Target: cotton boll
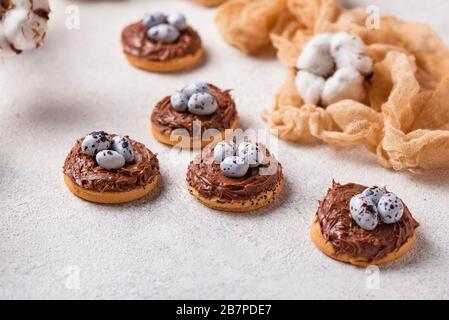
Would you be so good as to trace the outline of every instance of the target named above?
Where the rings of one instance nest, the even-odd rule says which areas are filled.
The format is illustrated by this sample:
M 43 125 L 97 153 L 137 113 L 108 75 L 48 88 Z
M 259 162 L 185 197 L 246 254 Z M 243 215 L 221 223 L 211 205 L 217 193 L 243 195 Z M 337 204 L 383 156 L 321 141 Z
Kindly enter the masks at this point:
M 295 82 L 296 87 L 299 94 L 302 98 L 306 104 L 318 105 L 321 99 L 321 97 L 325 84 L 325 79 L 306 71 L 299 71 L 296 77 Z
M 16 10 L 11 10 L 6 13 L 3 19 L 3 31 L 7 39 L 11 40 L 21 35 L 20 28 L 26 21 L 28 14 L 27 9 L 14 9 Z
M 331 33 L 320 33 L 315 36 L 308 41 L 305 46 L 303 51 L 306 51 L 312 49 L 317 53 L 324 54 L 330 54 L 330 47 L 333 36 Z
M 374 65 L 373 61 L 369 56 L 363 55 L 358 55 L 356 60 L 355 61 L 354 67 L 361 73 L 364 75 L 368 75 L 372 73 L 373 71 Z
M 333 35 L 331 41 L 330 49 L 331 53 L 334 57 L 342 50 L 351 52 L 357 54 L 364 52 L 364 44 L 362 40 L 358 36 L 354 35 L 345 32 L 341 32 Z
M 337 64 L 337 69 L 343 69 L 341 68 L 351 67 L 355 69 L 364 75 L 368 75 L 372 73 L 373 69 L 373 63 L 372 59 L 368 56 L 361 54 L 356 54 L 348 50 L 340 50 L 335 56 L 336 66 Z
M 2 16 L 0 38 L 0 49 L 5 52 L 18 52 L 26 50 L 31 50 L 41 46 L 47 30 L 48 15 L 50 11 L 48 0 L 36 0 L 32 1 L 28 0 L 14 0 L 11 7 L 7 7 L 5 12 Z
M 331 54 L 330 50 L 330 46 L 332 35 L 328 33 L 322 33 L 312 38 L 304 47 L 302 52 L 299 57 L 297 61 L 296 67 L 300 70 L 304 70 L 309 72 L 323 77 L 327 77 L 333 73 L 335 68 L 335 63 L 334 59 Z
M 1 27 L 1 23 L 0 25 L 0 52 L 3 53 L 12 53 L 14 52 L 11 47 L 9 42 L 8 42 L 4 33 L 4 31 Z
M 328 106 L 342 100 L 349 99 L 357 101 L 363 100 L 365 93 L 363 84 L 364 78 L 356 69 L 352 68 L 344 68 L 338 70 L 333 76 L 326 81 L 322 95 L 322 101 L 323 106 Z

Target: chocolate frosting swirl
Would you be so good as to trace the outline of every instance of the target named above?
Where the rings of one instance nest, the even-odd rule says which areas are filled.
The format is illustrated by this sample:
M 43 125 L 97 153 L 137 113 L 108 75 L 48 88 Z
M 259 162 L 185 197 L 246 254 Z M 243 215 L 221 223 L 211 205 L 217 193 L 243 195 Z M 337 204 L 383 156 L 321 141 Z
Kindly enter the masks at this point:
M 350 198 L 362 192 L 368 187 L 352 183 L 343 185 L 333 182 L 333 186 L 329 189 L 327 194 L 323 201 L 321 201 L 317 212 L 317 220 L 320 224 L 322 233 L 325 239 L 331 243 L 337 255 L 344 254 L 370 261 L 380 259 L 397 250 L 413 235 L 416 228 L 419 227 L 419 223 L 413 218 L 408 208 L 404 205 L 404 214 L 400 221 L 393 224 L 385 224 L 380 221 L 377 227 L 372 231 L 368 231 L 361 228 L 357 224 L 352 218 L 349 208 Z
M 187 183 L 197 191 L 202 196 L 208 198 L 217 197 L 221 200 L 226 201 L 233 201 L 250 200 L 265 191 L 269 191 L 274 190 L 283 178 L 282 166 L 268 150 L 262 146 L 265 151 L 267 162 L 265 165 L 254 168 L 250 168 L 245 176 L 240 178 L 230 178 L 223 175 L 220 169 L 220 164 L 214 163 L 213 147 L 209 146 L 188 165 L 187 179 Z M 261 174 L 260 169 L 267 168 L 271 165 L 276 166 L 273 174 L 269 175 Z
M 162 43 L 151 41 L 147 36 L 147 30 L 141 21 L 139 21 L 126 27 L 122 32 L 121 39 L 123 49 L 125 53 L 138 58 L 142 58 L 153 61 L 166 61 L 172 59 L 194 54 L 202 47 L 201 38 L 195 30 L 189 26 L 185 30 L 181 32 L 179 39 L 174 43 Z
M 109 171 L 98 166 L 94 156 L 87 155 L 82 152 L 82 143 L 85 138 L 80 138 L 76 143 L 66 158 L 64 163 L 63 170 L 64 174 L 71 178 L 74 182 L 82 188 L 98 192 L 124 192 L 146 186 L 152 179 L 160 174 L 158 160 L 156 156 L 142 144 L 130 139 L 129 140 L 135 152 L 135 162 L 127 164 L 121 169 Z M 114 138 L 114 135 L 109 136 Z
M 161 132 L 165 134 L 171 134 L 172 131 L 176 129 L 186 129 L 191 137 L 193 133 L 193 122 L 197 120 L 201 121 L 201 133 L 209 129 L 215 129 L 222 131 L 231 127 L 231 123 L 236 119 L 237 112 L 235 103 L 230 94 L 230 90 L 223 91 L 211 84 L 209 84 L 209 93 L 216 99 L 218 106 L 217 111 L 210 115 L 202 116 L 197 115 L 187 112 L 177 112 L 172 106 L 170 100 L 170 95 L 161 100 L 154 108 L 151 117 L 152 124 Z

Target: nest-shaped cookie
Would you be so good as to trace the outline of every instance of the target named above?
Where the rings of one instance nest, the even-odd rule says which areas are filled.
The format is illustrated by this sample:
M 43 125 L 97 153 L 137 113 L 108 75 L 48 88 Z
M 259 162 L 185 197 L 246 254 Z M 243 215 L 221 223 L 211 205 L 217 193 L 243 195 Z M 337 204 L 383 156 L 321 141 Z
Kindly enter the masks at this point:
M 276 47 L 279 60 L 291 70 L 275 99 L 273 110 L 263 112 L 263 116 L 272 131 L 283 139 L 299 142 L 321 140 L 333 146 L 363 145 L 377 156 L 378 162 L 383 166 L 397 170 L 422 168 L 426 169 L 449 167 L 449 96 L 449 50 L 428 25 L 408 22 L 390 16 L 380 17 L 378 23 L 362 9 L 344 10 L 336 0 L 231 0 L 220 8 L 216 21 L 223 36 L 231 44 L 248 53 L 253 53 L 270 44 Z M 318 33 L 327 32 L 335 33 L 341 31 L 358 35 L 366 44 L 366 52 L 374 61 L 374 72 L 367 88 L 367 99 L 362 103 L 350 100 L 341 101 L 326 108 L 304 104 L 296 89 L 294 82 L 296 60 L 307 41 Z

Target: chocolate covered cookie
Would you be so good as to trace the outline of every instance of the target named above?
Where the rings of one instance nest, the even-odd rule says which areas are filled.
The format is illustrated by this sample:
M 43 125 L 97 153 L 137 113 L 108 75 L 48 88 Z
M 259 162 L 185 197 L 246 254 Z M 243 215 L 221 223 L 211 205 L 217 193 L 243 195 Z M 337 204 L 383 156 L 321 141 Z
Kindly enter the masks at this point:
M 201 39 L 199 35 L 188 23 L 184 15 L 180 14 L 175 14 L 167 15 L 158 11 L 154 11 L 148 13 L 139 21 L 128 26 L 122 31 L 121 40 L 124 53 L 130 63 L 137 67 L 148 71 L 161 72 L 176 72 L 191 67 L 200 61 L 203 56 L 203 51 Z
M 189 164 L 187 172 L 187 182 L 190 193 L 206 206 L 219 210 L 233 212 L 248 212 L 264 207 L 274 200 L 282 192 L 284 181 L 281 165 L 265 146 L 244 142 L 237 145 L 231 141 L 222 141 L 214 147 L 208 146 Z
M 236 129 L 238 122 L 238 115 L 235 103 L 231 95 L 229 90 L 222 90 L 211 84 L 203 82 L 195 82 L 174 93 L 170 96 L 165 97 L 154 107 L 151 117 L 151 130 L 156 139 L 162 143 L 178 147 L 187 148 L 201 148 L 211 143 L 224 139 L 226 129 Z
M 319 249 L 332 258 L 355 265 L 363 267 L 390 263 L 407 253 L 412 247 L 416 240 L 415 229 L 419 227 L 419 223 L 415 220 L 407 207 L 398 196 L 378 186 L 369 187 L 352 183 L 344 185 L 334 182 L 325 197 L 320 203 L 311 230 L 312 239 Z
M 98 131 L 91 133 L 77 141 L 65 160 L 63 168 L 64 179 L 70 191 L 79 197 L 92 202 L 109 204 L 130 202 L 149 194 L 155 187 L 160 179 L 159 163 L 157 157 L 142 144 L 127 137 L 107 133 L 103 131 Z

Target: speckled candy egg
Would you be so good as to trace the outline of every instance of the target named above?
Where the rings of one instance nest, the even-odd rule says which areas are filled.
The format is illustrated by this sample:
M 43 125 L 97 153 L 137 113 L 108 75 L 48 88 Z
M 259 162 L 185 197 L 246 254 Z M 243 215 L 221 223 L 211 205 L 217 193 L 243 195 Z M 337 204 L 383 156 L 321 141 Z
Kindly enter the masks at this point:
M 190 98 L 188 104 L 188 109 L 190 113 L 198 115 L 209 115 L 214 113 L 218 109 L 218 105 L 216 100 L 211 94 L 207 93 L 194 93 Z
M 148 29 L 158 25 L 161 24 L 165 23 L 167 20 L 167 16 L 161 12 L 159 11 L 154 11 L 144 15 L 143 19 L 143 23 L 145 26 Z
M 378 215 L 377 208 L 375 204 L 372 199 L 361 194 L 359 194 L 351 198 L 350 203 L 350 212 L 353 219 L 360 227 L 364 229 L 369 231 L 373 230 L 377 227 L 378 223 Z
M 198 93 L 205 93 L 209 92 L 209 87 L 207 83 L 205 82 L 196 82 L 186 86 L 183 90 L 182 88 L 182 92 L 190 98 L 193 94 Z
M 185 93 L 178 91 L 171 96 L 170 101 L 172 106 L 175 110 L 179 112 L 183 112 L 187 111 L 189 98 Z
M 214 148 L 214 162 L 217 163 L 221 163 L 224 159 L 228 157 L 235 156 L 236 154 L 237 148 L 236 144 L 232 141 L 220 141 Z
M 171 25 L 175 27 L 180 31 L 182 31 L 186 29 L 187 27 L 187 22 L 186 17 L 182 14 L 178 13 L 176 14 L 172 14 L 167 17 L 167 22 Z
M 381 219 L 384 223 L 388 224 L 392 224 L 398 222 L 402 218 L 404 210 L 404 206 L 401 200 L 398 196 L 393 193 L 388 193 L 380 198 L 378 205 L 378 212 Z
M 240 144 L 239 144 L 238 148 L 237 155 L 245 160 L 249 165 L 252 168 L 256 167 L 262 164 L 264 160 L 263 152 L 262 151 L 257 145 L 250 143 L 245 142 Z
M 367 197 L 370 197 L 376 205 L 377 205 L 381 197 L 386 193 L 385 189 L 378 186 L 371 186 L 363 191 L 362 194 L 363 195 Z
M 128 138 L 124 136 L 115 136 L 112 140 L 111 148 L 115 151 L 122 155 L 125 159 L 126 163 L 131 163 L 135 160 L 135 155 L 134 150 Z
M 177 28 L 174 27 L 168 24 L 160 24 L 150 28 L 147 33 L 148 38 L 151 40 L 158 42 L 165 43 L 173 43 L 177 41 L 180 35 L 180 33 Z
M 111 150 L 106 150 L 99 152 L 96 156 L 96 161 L 99 166 L 107 170 L 114 170 L 122 168 L 125 164 L 126 162 L 124 157 L 119 153 L 115 151 Z
M 95 155 L 99 152 L 110 148 L 110 143 L 111 143 L 107 133 L 103 131 L 97 131 L 89 134 L 85 137 L 82 143 L 82 149 L 83 153 L 90 155 Z
M 220 166 L 221 171 L 225 176 L 233 178 L 238 178 L 242 177 L 248 172 L 249 166 L 241 157 L 235 156 L 225 158 L 221 163 Z

